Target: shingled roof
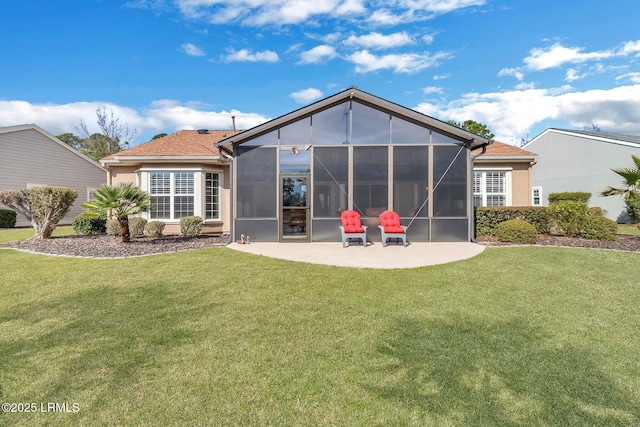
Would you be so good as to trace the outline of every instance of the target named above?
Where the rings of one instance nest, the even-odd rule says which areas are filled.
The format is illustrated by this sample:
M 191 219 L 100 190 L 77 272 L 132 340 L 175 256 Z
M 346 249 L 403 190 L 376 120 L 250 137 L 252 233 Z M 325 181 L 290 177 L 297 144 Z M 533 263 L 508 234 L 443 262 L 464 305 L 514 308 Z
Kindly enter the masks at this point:
M 142 144 L 119 152 L 106 157 L 102 161 L 116 160 L 127 157 L 181 157 L 204 156 L 220 156 L 219 149 L 214 145 L 223 139 L 241 132 L 232 130 L 207 130 L 207 132 L 194 130 L 182 130 L 177 132 Z
M 509 159 L 511 160 L 520 158 L 523 161 L 530 161 L 539 158 L 537 154 L 530 151 L 526 150 L 504 143 L 495 140 L 491 145 L 487 146 L 486 153 L 477 158 L 476 161 L 480 160 L 492 160 Z M 480 153 L 480 150 L 474 150 L 471 155 L 476 155 Z

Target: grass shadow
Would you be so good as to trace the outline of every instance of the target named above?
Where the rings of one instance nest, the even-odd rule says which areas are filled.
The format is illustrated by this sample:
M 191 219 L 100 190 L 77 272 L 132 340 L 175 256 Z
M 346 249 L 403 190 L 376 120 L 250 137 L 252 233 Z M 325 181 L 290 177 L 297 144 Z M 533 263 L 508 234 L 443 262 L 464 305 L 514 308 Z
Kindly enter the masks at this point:
M 389 363 L 377 368 L 377 379 L 381 373 L 386 379 L 376 385 L 370 384 L 365 387 L 377 396 L 409 409 L 427 425 L 516 425 L 547 426 L 551 425 L 574 426 L 596 425 L 619 426 L 637 425 L 640 415 L 640 407 L 604 373 L 592 355 L 576 346 L 558 346 L 541 331 L 528 326 L 525 320 L 488 323 L 455 316 L 451 318 L 426 321 L 402 318 L 377 350 Z

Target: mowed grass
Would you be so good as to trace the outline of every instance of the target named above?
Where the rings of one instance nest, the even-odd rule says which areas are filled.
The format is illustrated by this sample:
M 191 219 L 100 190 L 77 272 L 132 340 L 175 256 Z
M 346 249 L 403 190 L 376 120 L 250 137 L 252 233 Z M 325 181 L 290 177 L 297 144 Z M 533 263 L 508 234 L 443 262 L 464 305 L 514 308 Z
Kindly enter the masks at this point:
M 0 425 L 81 425 L 360 426 L 416 426 L 517 425 L 538 426 L 636 426 L 640 420 L 640 254 L 598 250 L 533 247 L 491 248 L 473 259 L 439 266 L 396 271 L 340 268 L 282 261 L 220 248 L 120 260 L 91 260 L 51 257 L 0 249 L 0 400 L 4 402 L 78 404 L 79 412 L 0 413 Z

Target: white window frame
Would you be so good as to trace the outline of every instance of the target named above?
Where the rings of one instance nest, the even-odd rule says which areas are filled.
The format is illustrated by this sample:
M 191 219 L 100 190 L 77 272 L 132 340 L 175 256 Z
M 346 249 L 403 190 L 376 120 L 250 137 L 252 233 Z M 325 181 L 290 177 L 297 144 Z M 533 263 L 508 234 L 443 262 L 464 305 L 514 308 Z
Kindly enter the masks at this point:
M 543 193 L 541 185 L 536 187 L 532 187 L 531 198 L 531 200 L 532 206 L 543 206 Z M 536 204 L 535 199 L 536 201 L 535 192 L 538 191 L 538 196 L 539 202 L 537 203 Z
M 477 196 L 483 197 L 481 206 L 486 207 L 487 205 L 487 196 L 496 195 L 504 195 L 504 206 L 512 206 L 512 168 L 504 167 L 490 167 L 484 168 L 480 167 L 472 169 L 474 173 L 473 178 L 475 180 L 475 173 L 481 173 L 481 192 L 477 193 L 473 190 L 473 199 Z M 487 193 L 486 188 L 486 177 L 487 173 L 493 173 L 491 172 L 504 173 L 504 193 Z
M 150 178 L 152 172 L 170 173 L 170 183 L 171 189 L 169 194 L 171 198 L 170 207 L 170 218 L 157 218 L 152 219 L 170 223 L 179 223 L 180 218 L 174 218 L 174 198 L 181 195 L 175 193 L 175 173 L 189 172 L 194 174 L 194 215 L 202 217 L 205 223 L 210 223 L 221 222 L 223 217 L 223 201 L 224 175 L 223 170 L 212 168 L 168 167 L 146 167 L 138 170 L 137 173 L 139 180 L 139 187 L 150 194 Z M 213 173 L 218 175 L 218 217 L 214 218 L 205 218 L 206 214 L 206 173 Z M 151 212 L 145 212 L 142 216 L 148 220 L 151 220 Z
M 98 188 L 93 188 L 89 187 L 88 189 L 87 187 L 87 196 L 86 200 L 89 201 L 91 201 L 95 199 L 95 193 Z M 93 198 L 91 197 L 92 193 L 94 197 Z

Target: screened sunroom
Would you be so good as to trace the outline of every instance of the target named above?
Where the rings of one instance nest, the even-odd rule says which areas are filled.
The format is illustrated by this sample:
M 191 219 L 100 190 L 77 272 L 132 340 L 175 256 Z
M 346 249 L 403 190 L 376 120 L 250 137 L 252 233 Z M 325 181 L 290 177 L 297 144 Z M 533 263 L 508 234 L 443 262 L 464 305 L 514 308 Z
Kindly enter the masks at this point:
M 307 242 L 340 242 L 340 214 L 347 209 L 357 210 L 368 227 L 367 239 L 379 243 L 380 235 L 376 226 L 379 214 L 386 210 L 394 210 L 400 215 L 403 225 L 408 225 L 407 238 L 412 242 L 447 241 L 468 241 L 473 237 L 472 168 L 471 149 L 488 145 L 490 141 L 430 117 L 354 88 L 349 89 L 222 141 L 217 145 L 232 156 L 232 239 L 238 239 L 243 233 L 254 241 Z

